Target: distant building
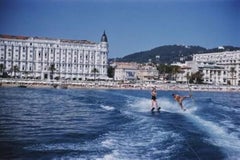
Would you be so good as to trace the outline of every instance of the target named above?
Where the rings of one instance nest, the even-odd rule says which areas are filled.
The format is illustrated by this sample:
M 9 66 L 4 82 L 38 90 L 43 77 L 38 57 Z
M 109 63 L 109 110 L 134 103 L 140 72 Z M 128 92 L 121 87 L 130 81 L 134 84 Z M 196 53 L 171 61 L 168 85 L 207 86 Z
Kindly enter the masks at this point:
M 147 62 L 147 64 L 143 64 L 139 65 L 138 75 L 137 73 L 137 75 L 139 80 L 141 80 L 145 81 L 158 79 L 158 71 L 155 65 L 150 64 L 152 63 L 148 64 Z
M 176 81 L 182 83 L 186 83 L 187 81 L 187 75 L 190 75 L 189 76 L 198 71 L 201 71 L 203 74 L 203 83 L 210 84 L 217 84 L 224 85 L 228 84 L 233 85 L 240 85 L 240 51 L 224 51 L 226 52 L 207 53 L 201 54 L 197 54 L 193 55 L 193 61 L 185 61 L 185 63 L 175 63 L 170 65 L 175 65 L 179 66 L 181 70 L 179 71 L 181 72 L 176 75 Z
M 130 81 L 137 80 L 137 76 L 138 68 L 139 65 L 138 64 L 134 62 L 134 63 L 119 62 L 115 62 L 115 67 L 114 80 L 120 81 L 124 80 L 122 81 Z
M 115 65 L 115 69 L 114 80 L 132 81 L 139 80 L 144 80 L 142 81 L 149 80 L 153 80 L 158 78 L 158 71 L 155 65 L 149 65 L 152 63 L 141 64 L 133 62 L 128 63 L 126 62 L 115 62 L 114 67 Z
M 96 43 L 85 40 L 75 40 L 57 39 L 36 37 L 16 36 L 4 35 L 0 35 L 0 64 L 3 64 L 8 75 L 13 76 L 20 78 L 46 79 L 50 79 L 50 77 L 57 79 L 62 79 L 81 80 L 97 78 L 103 79 L 107 78 L 108 42 L 106 35 L 104 31 L 100 43 Z M 18 68 L 18 72 L 14 73 L 14 68 Z
M 206 62 L 202 65 L 203 64 L 199 65 L 199 69 L 203 74 L 203 83 L 210 84 L 231 84 L 230 80 L 228 83 L 229 76 L 228 78 L 228 76 L 227 71 L 224 66 L 218 65 L 214 62 Z
M 223 84 L 240 85 L 240 51 L 226 51 L 224 52 L 210 53 L 200 54 L 196 54 L 193 56 L 193 60 L 197 65 L 200 71 L 201 70 L 204 74 L 204 83 L 213 84 Z
M 197 70 L 194 69 L 194 63 L 193 65 L 192 61 L 187 61 L 184 63 L 174 63 L 170 65 L 179 66 L 180 68 L 179 73 L 177 73 L 175 79 L 177 83 L 187 83 L 189 81 L 188 76 L 191 76 L 192 74 L 193 73 L 197 71 Z

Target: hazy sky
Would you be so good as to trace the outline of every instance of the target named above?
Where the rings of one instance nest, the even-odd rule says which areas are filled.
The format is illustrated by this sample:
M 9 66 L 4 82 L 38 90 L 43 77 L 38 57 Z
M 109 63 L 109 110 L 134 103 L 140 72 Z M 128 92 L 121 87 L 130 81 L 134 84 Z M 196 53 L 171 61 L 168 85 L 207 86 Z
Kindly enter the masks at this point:
M 199 45 L 207 48 L 211 48 L 223 45 L 227 45 L 240 46 L 240 0 L 0 0 L 0 34 L 20 35 L 83 40 L 84 39 L 95 42 L 99 42 L 104 30 L 105 30 L 109 41 L 109 58 L 122 57 L 128 54 L 140 51 L 147 50 L 164 45 L 180 44 L 185 45 Z

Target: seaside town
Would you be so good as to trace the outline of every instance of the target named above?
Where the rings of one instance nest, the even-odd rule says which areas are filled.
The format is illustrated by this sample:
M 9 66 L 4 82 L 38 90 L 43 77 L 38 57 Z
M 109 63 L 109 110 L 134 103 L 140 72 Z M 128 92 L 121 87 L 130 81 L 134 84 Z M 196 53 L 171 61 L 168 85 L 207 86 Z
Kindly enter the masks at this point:
M 109 46 L 107 36 L 104 30 L 99 43 L 91 42 L 87 40 L 73 40 L 33 37 L 5 35 L 0 35 L 0 86 L 29 87 L 73 88 L 116 89 L 150 89 L 155 86 L 160 90 L 180 90 L 205 91 L 240 91 L 240 50 L 209 53 L 193 54 L 191 61 L 182 61 L 181 59 L 177 62 L 166 65 L 159 64 L 160 55 L 153 59 L 149 59 L 147 63 L 108 61 Z M 225 47 L 218 47 L 219 51 Z
M 58 159 L 77 160 L 217 160 L 240 160 L 240 125 L 239 121 L 240 109 L 240 9 L 240 0 L 60 0 L 0 0 L 0 17 L 1 21 L 0 36 L 0 160 L 29 160 L 41 159 L 54 160 Z

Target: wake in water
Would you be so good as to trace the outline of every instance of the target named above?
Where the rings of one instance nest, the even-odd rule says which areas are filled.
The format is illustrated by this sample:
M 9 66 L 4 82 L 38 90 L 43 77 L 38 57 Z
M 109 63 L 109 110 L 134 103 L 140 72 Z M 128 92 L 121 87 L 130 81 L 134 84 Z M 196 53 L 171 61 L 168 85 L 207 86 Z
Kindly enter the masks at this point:
M 187 111 L 182 111 L 178 103 L 171 97 L 172 92 L 163 91 L 159 93 L 158 103 L 161 108 L 160 112 L 151 113 L 151 101 L 150 93 L 145 91 L 123 90 L 62 90 L 40 89 L 0 88 L 0 99 L 1 103 L 0 118 L 0 159 L 36 159 L 37 156 L 40 159 L 102 159 L 106 160 L 117 159 L 122 159 L 126 160 L 135 159 L 184 159 L 188 160 L 203 159 L 234 160 L 240 158 L 240 131 L 239 114 L 240 112 L 239 105 L 240 94 L 216 93 L 206 93 L 198 92 L 194 93 L 194 102 L 190 99 L 186 99 L 183 104 Z
M 160 98 L 162 99 L 158 100 L 158 107 L 159 105 L 161 107 L 161 111 L 169 112 L 174 113 L 180 113 L 184 112 L 181 108 L 180 107 L 178 103 L 173 100 L 171 101 L 167 98 Z M 129 106 L 136 109 L 140 112 L 149 112 L 151 109 L 151 101 L 149 99 L 145 98 L 135 98 L 135 100 L 131 103 L 133 104 L 129 104 Z M 197 109 L 197 107 L 192 105 L 193 104 L 187 105 L 186 106 L 187 110 L 185 112 L 189 113 L 192 113 L 196 111 Z
M 233 128 L 237 127 L 233 125 L 231 121 L 227 121 L 229 122 L 227 124 L 225 120 L 226 125 L 222 125 L 217 122 L 216 119 L 209 120 L 204 118 L 204 114 L 203 112 L 199 115 L 197 114 L 198 108 L 201 108 L 201 106 L 197 106 L 194 102 L 188 102 L 185 104 L 187 109 L 186 111 L 181 110 L 179 106 L 176 102 L 172 101 L 167 98 L 160 98 L 159 102 L 158 103 L 161 107 L 161 111 L 166 112 L 172 113 L 184 116 L 189 121 L 193 122 L 197 128 L 198 128 L 203 132 L 204 132 L 209 136 L 203 139 L 205 139 L 205 140 L 213 145 L 220 147 L 225 154 L 227 155 L 227 159 L 238 159 L 239 156 L 240 158 L 240 136 L 239 132 L 233 132 L 229 131 L 229 126 Z M 135 111 L 136 109 L 140 112 L 150 112 L 150 105 L 149 99 L 141 98 L 140 98 L 136 100 L 130 105 Z M 229 108 L 225 106 L 221 107 L 226 110 L 229 110 Z M 197 150 L 196 153 L 197 155 Z

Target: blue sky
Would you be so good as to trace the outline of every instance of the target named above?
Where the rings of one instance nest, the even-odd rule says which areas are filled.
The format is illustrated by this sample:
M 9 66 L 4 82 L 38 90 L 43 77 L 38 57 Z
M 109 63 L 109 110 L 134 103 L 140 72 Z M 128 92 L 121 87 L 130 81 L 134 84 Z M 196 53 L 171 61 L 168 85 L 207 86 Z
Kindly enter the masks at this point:
M 231 45 L 240 47 L 240 1 L 236 0 L 0 0 L 0 34 L 20 35 L 82 40 L 84 39 L 99 43 L 103 31 L 105 30 L 109 41 L 109 58 L 121 57 L 135 52 L 147 50 L 160 46 L 177 44 L 186 45 L 198 45 L 208 48 L 212 48 L 223 45 Z

